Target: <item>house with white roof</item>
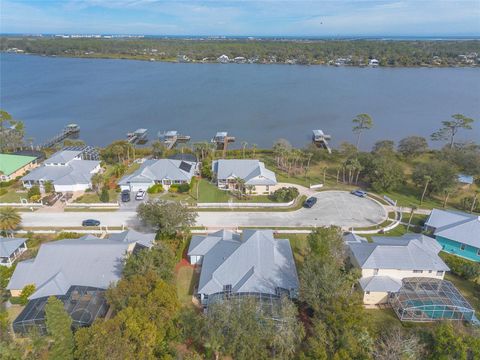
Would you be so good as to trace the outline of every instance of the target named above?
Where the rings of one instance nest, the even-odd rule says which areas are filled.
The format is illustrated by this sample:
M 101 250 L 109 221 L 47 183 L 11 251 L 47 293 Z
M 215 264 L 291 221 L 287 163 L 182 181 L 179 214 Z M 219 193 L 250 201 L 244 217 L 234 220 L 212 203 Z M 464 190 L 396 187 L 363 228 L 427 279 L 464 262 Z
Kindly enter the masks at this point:
M 278 299 L 283 294 L 295 299 L 298 295 L 299 282 L 292 251 L 288 239 L 275 239 L 272 230 L 244 230 L 241 235 L 230 231 L 222 230 L 205 236 L 193 236 L 188 251 L 189 260 L 192 264 L 201 266 L 200 278 L 196 293 L 202 304 L 206 306 L 217 298 L 226 294 L 239 296 L 246 295 L 254 295 Z
M 94 160 L 83 160 L 83 150 L 61 150 L 45 160 L 42 166 L 35 168 L 28 174 L 21 179 L 24 187 L 29 188 L 36 185 L 42 187 L 47 182 L 52 182 L 55 192 L 69 192 L 84 191 L 92 187 L 91 180 L 94 174 L 98 173 L 101 169 L 100 165 L 100 161 Z
M 242 179 L 246 187 L 251 186 L 252 189 L 247 191 L 252 194 L 270 194 L 274 189 L 277 184 L 276 176 L 274 172 L 265 168 L 265 164 L 259 160 L 241 159 L 221 159 L 212 161 L 212 173 L 219 189 L 226 190 L 238 190 L 238 179 Z
M 175 184 L 179 185 L 185 183 L 189 184 L 194 176 L 198 173 L 198 163 L 193 161 L 188 161 L 172 159 L 160 159 L 156 160 L 148 160 L 144 162 L 138 170 L 131 174 L 123 177 L 118 183 L 122 190 L 127 190 L 135 192 L 141 190 L 145 191 L 152 186 L 156 184 L 160 184 L 166 189 Z
M 36 258 L 19 262 L 8 284 L 7 288 L 13 297 L 19 296 L 26 285 L 35 285 L 35 291 L 28 298 L 29 302 L 23 311 L 13 323 L 14 331 L 25 333 L 31 325 L 39 326 L 41 331 L 45 330 L 43 309 L 49 296 L 55 296 L 62 300 L 68 313 L 72 316 L 75 326 L 83 326 L 90 325 L 96 317 L 105 315 L 108 307 L 104 298 L 104 292 L 112 284 L 117 282 L 121 276 L 125 257 L 137 249 L 153 247 L 155 234 L 143 234 L 130 230 L 111 236 L 107 239 L 101 239 L 91 235 L 87 235 L 78 239 L 68 239 L 41 244 Z
M 372 243 L 357 235 L 349 234 L 344 237 L 348 250 L 351 263 L 362 271 L 362 276 L 359 283 L 363 293 L 363 300 L 365 305 L 374 305 L 387 303 L 390 296 L 398 292 L 402 286 L 402 280 L 408 278 L 417 278 L 422 277 L 433 278 L 442 280 L 446 271 L 450 270 L 438 255 L 442 247 L 433 239 L 421 234 L 407 234 L 401 237 L 374 237 Z
M 425 223 L 425 229 L 433 234 L 435 238 L 442 247 L 442 250 L 451 254 L 476 262 L 480 262 L 480 216 L 461 212 L 433 209 L 429 217 Z
M 26 238 L 8 238 L 0 237 L 0 266 L 4 266 L 8 267 L 12 266 L 15 260 L 23 253 L 27 250 Z

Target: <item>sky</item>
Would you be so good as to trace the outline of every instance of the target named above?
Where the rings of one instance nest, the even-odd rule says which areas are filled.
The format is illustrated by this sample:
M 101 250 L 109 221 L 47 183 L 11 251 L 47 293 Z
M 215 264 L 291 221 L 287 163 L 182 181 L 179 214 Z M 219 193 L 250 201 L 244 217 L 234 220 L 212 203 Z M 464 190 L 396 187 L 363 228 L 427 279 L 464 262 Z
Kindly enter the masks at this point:
M 263 1 L 248 0 L 238 1 L 199 1 L 123 0 L 0 0 L 0 33 L 45 34 L 121 34 L 172 35 L 283 36 L 426 36 L 480 36 L 480 0 L 469 1 L 434 0 L 352 1 L 343 0 L 329 1 L 281 1 L 277 0 Z

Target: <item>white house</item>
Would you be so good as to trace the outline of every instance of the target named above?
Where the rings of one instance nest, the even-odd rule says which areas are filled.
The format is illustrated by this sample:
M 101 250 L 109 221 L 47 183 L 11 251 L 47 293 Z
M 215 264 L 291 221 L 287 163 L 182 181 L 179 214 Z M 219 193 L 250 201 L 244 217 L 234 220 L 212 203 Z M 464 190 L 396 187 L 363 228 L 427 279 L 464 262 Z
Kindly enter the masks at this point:
M 167 190 L 172 184 L 177 184 L 190 183 L 193 176 L 195 176 L 198 172 L 198 162 L 170 159 L 160 159 L 158 160 L 148 160 L 144 162 L 138 170 L 131 174 L 123 177 L 118 183 L 122 190 L 128 190 L 133 192 L 141 190 L 146 190 L 153 185 L 160 184 Z
M 197 293 L 198 297 L 204 306 L 208 306 L 211 301 L 226 294 L 235 294 L 239 296 L 256 294 L 266 296 L 273 299 L 277 299 L 284 294 L 292 298 L 297 298 L 299 285 L 296 268 L 290 244 L 288 239 L 275 239 L 272 230 L 244 230 L 241 235 L 226 230 L 222 230 L 205 236 L 194 236 L 191 241 L 188 252 L 189 259 L 192 264 L 201 265 L 201 270 Z
M 101 169 L 99 161 L 93 160 L 83 160 L 83 150 L 61 150 L 44 161 L 43 165 L 34 169 L 28 174 L 21 179 L 24 187 L 29 188 L 35 185 L 42 186 L 49 181 L 53 184 L 55 192 L 67 192 L 84 191 L 92 187 L 91 180 L 94 174 L 98 173 Z
M 352 264 L 361 269 L 362 276 L 359 282 L 364 295 L 363 300 L 365 305 L 374 305 L 387 303 L 390 295 L 397 293 L 402 286 L 402 280 L 406 278 L 428 277 L 442 280 L 446 271 L 450 270 L 438 255 L 442 247 L 432 238 L 419 234 L 408 234 L 401 237 L 374 237 L 371 244 L 365 239 L 353 234 L 349 234 L 344 237 Z
M 247 187 L 252 186 L 247 191 L 252 194 L 270 194 L 277 183 L 276 177 L 274 172 L 265 168 L 264 163 L 258 160 L 240 159 L 220 159 L 212 162 L 212 171 L 216 182 L 219 189 L 226 190 L 233 190 L 238 189 L 238 178 L 242 179 Z
M 26 243 L 27 239 L 23 238 L 6 238 L 0 237 L 0 266 L 4 266 L 8 267 L 12 266 L 15 260 L 23 253 L 28 249 Z
M 220 56 L 217 59 L 218 62 L 223 63 L 228 63 L 230 60 L 228 56 L 224 54 Z
M 371 59 L 370 61 L 369 59 L 369 66 L 375 67 L 379 66 L 379 60 L 375 59 Z

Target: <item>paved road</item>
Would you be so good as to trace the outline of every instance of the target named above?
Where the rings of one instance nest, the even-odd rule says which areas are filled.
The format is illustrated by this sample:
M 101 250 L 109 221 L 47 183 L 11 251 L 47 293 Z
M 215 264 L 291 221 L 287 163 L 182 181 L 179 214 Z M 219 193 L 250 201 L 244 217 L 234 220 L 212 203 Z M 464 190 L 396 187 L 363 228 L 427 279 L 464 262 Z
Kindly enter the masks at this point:
M 197 221 L 197 226 L 216 227 L 308 227 L 313 226 L 336 225 L 343 227 L 363 227 L 381 223 L 386 218 L 387 214 L 383 206 L 374 201 L 367 198 L 360 198 L 345 192 L 337 191 L 326 191 L 315 194 L 318 200 L 314 208 L 287 212 L 244 212 L 228 210 L 224 212 L 200 212 Z M 22 223 L 24 227 L 73 227 L 80 226 L 83 220 L 91 218 L 100 220 L 102 225 L 109 227 L 126 225 L 124 226 L 139 228 L 140 225 L 135 212 L 129 210 L 113 212 L 76 212 L 54 213 L 22 213 Z

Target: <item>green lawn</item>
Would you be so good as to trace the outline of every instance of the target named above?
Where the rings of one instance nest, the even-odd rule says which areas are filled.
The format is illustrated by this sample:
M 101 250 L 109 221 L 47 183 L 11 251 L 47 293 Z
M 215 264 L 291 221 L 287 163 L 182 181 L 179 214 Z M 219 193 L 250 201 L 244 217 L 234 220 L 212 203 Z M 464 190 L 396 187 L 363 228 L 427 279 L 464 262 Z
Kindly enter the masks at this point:
M 75 203 L 101 203 L 99 196 L 96 192 L 88 192 L 86 193 L 75 200 Z M 118 199 L 118 193 L 114 190 L 109 190 L 109 202 L 116 202 Z
M 199 274 L 194 271 L 193 267 L 187 266 L 183 266 L 178 269 L 176 276 L 176 281 L 177 293 L 180 303 L 184 306 L 188 306 L 192 304 L 192 297 L 194 290 L 195 285 L 198 283 L 199 278 Z
M 23 198 L 27 198 L 27 193 L 17 193 L 13 190 L 9 190 L 9 192 L 1 196 L 0 197 L 0 203 L 20 203 L 20 199 Z
M 472 306 L 473 306 L 477 313 L 477 316 L 480 312 L 480 285 L 476 284 L 471 281 L 465 280 L 455 275 L 450 273 L 446 273 L 445 280 L 451 281 L 460 292 Z
M 303 263 L 306 252 L 307 242 L 307 238 L 308 234 L 280 234 L 275 234 L 275 238 L 280 239 L 289 239 L 292 251 L 298 268 Z

